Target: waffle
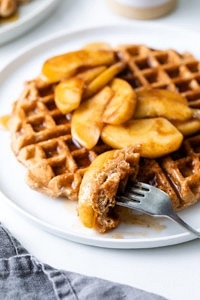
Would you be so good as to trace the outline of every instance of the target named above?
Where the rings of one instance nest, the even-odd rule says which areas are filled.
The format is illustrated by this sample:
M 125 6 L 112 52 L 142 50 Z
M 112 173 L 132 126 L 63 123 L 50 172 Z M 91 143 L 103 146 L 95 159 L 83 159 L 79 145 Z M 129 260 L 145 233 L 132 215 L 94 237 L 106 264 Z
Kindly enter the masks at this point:
M 141 159 L 138 177 L 139 181 L 145 182 L 155 186 L 161 189 L 167 193 L 170 197 L 172 201 L 173 209 L 178 210 L 183 209 L 192 205 L 197 202 L 200 198 L 200 170 L 199 166 L 200 160 L 200 135 L 196 135 L 192 137 L 185 139 L 180 149 L 172 154 L 160 159 Z
M 119 47 L 119 57 L 127 62 L 128 67 L 119 76 L 128 81 L 135 90 L 154 89 L 165 89 L 178 92 L 187 99 L 188 103 L 191 108 L 200 108 L 200 62 L 189 53 L 180 54 L 174 50 L 158 50 L 149 48 L 143 45 L 123 45 Z M 197 133 L 191 137 L 185 138 L 180 149 L 172 154 L 160 159 L 141 159 L 138 177 L 138 180 L 154 185 L 168 193 L 171 198 L 174 209 L 177 210 L 190 206 L 198 201 L 200 197 L 200 134 Z
M 26 83 L 24 91 L 14 105 L 10 122 L 11 134 L 11 146 L 18 160 L 28 168 L 27 180 L 29 185 L 33 188 L 54 197 L 63 196 L 77 201 L 80 184 L 86 169 L 99 154 L 109 150 L 109 147 L 100 141 L 93 149 L 88 150 L 76 144 L 71 135 L 70 114 L 64 115 L 56 108 L 54 100 L 54 84 L 46 84 L 37 79 Z M 173 50 L 160 50 L 152 49 L 142 45 L 121 45 L 115 49 L 118 59 L 126 62 L 126 68 L 118 74 L 118 77 L 127 80 L 136 91 L 146 89 L 166 89 L 178 92 L 187 98 L 190 108 L 200 108 L 200 63 L 189 53 L 180 54 Z M 173 207 L 177 210 L 187 207 L 195 203 L 200 197 L 200 187 L 199 183 L 200 177 L 199 159 L 200 155 L 200 134 L 196 134 L 184 139 L 182 146 L 178 151 L 167 156 L 157 159 L 148 159 L 141 158 L 138 180 L 155 185 L 168 193 L 172 200 Z
M 77 145 L 72 139 L 70 128 L 70 115 L 65 116 L 56 108 L 54 100 L 53 85 L 46 85 L 35 80 L 26 83 L 23 93 L 14 104 L 12 116 L 10 121 L 11 135 L 11 146 L 19 161 L 26 166 L 28 170 L 27 177 L 27 181 L 31 188 L 41 191 L 52 197 L 66 197 L 72 200 L 77 200 L 79 188 L 83 175 L 86 169 L 95 158 L 101 153 L 109 149 L 109 147 L 101 142 L 90 151 Z

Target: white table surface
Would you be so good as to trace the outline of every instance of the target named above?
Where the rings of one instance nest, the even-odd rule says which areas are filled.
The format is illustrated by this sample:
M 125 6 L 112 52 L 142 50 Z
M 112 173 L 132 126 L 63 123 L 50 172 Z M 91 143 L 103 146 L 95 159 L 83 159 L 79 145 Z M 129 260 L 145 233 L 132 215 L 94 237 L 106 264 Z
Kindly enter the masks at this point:
M 200 274 L 200 241 L 196 240 L 186 243 L 178 245 L 151 249 L 121 250 L 98 248 L 74 243 L 54 236 L 44 231 L 23 217 L 7 204 L 0 200 L 0 219 L 32 254 L 42 261 L 56 267 L 89 275 L 96 276 L 127 284 L 162 295 L 170 299 L 177 300 L 200 299 L 200 286 L 199 282 Z M 142 23 L 146 21 L 129 20 L 113 14 L 107 7 L 103 0 L 62 0 L 55 11 L 51 15 L 29 32 L 15 40 L 0 47 L 0 70 L 26 45 L 43 37 L 64 29 L 70 30 L 88 26 L 117 23 L 125 24 L 138 22 Z M 176 27 L 184 28 L 192 30 L 200 30 L 200 20 L 199 16 L 200 8 L 200 1 L 196 0 L 180 0 L 178 8 L 171 14 L 156 20 L 148 21 L 151 23 L 172 25 Z

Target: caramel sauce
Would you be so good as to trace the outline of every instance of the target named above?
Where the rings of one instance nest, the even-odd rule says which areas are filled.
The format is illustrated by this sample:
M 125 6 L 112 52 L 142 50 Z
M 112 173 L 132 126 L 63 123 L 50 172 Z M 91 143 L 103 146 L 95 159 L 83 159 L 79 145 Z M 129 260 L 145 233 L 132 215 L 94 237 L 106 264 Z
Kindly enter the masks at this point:
M 165 225 L 161 224 L 160 223 L 160 219 L 152 217 L 148 215 L 135 213 L 131 210 L 127 208 L 121 207 L 119 212 L 120 216 L 120 222 L 127 224 L 129 224 L 143 227 L 144 228 L 150 228 L 155 230 L 158 231 L 164 230 L 166 227 Z
M 124 238 L 123 234 L 119 233 L 115 233 L 113 236 L 113 238 L 118 239 L 123 239 Z
M 10 115 L 3 115 L 5 116 L 0 116 L 0 127 L 6 129 L 8 129 L 8 124 L 10 119 Z
M 8 17 L 0 17 L 0 25 L 7 23 L 14 22 L 19 19 L 19 14 L 20 13 L 16 12 L 15 13 Z

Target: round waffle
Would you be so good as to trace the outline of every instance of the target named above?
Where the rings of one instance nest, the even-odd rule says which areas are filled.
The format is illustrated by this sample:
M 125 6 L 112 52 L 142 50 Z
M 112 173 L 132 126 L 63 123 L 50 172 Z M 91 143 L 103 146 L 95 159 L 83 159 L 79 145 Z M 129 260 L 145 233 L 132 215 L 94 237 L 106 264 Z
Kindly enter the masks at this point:
M 12 148 L 16 156 L 28 169 L 27 182 L 31 187 L 54 197 L 63 196 L 77 201 L 80 184 L 85 171 L 92 161 L 100 154 L 111 148 L 101 141 L 89 151 L 72 140 L 70 118 L 70 114 L 64 115 L 56 107 L 54 99 L 54 83 L 47 84 L 37 79 L 26 83 L 24 91 L 14 105 L 11 117 L 10 128 L 11 132 Z M 173 50 L 157 50 L 141 45 L 122 45 L 113 50 L 118 60 L 126 63 L 126 67 L 116 75 L 129 82 L 135 91 L 150 89 L 165 89 L 178 92 L 185 97 L 192 108 L 200 108 L 200 63 L 189 53 L 180 54 Z M 185 138 L 180 149 L 172 154 L 156 159 L 141 158 L 138 179 L 156 186 L 167 192 L 171 197 L 173 206 L 176 210 L 184 208 L 193 204 L 200 198 L 200 170 L 199 166 L 200 146 L 200 136 L 198 131 L 192 136 Z

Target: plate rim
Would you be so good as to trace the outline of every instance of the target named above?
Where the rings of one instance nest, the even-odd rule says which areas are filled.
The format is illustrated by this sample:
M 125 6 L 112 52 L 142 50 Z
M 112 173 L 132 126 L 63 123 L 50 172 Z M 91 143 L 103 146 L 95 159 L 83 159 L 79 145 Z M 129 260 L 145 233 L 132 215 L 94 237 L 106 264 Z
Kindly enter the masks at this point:
M 45 221 L 38 218 L 19 206 L 16 202 L 8 198 L 0 189 L 0 194 L 4 199 L 8 203 L 16 210 L 27 218 L 47 231 L 72 241 L 83 244 L 88 245 L 106 248 L 124 249 L 149 248 L 161 247 L 166 246 L 183 243 L 189 241 L 196 239 L 193 235 L 187 232 L 176 234 L 170 237 L 170 243 L 168 237 L 150 238 L 149 239 L 145 238 L 144 241 L 140 238 L 138 242 L 136 238 L 131 243 L 130 239 L 124 239 L 120 240 L 107 238 L 105 239 L 106 245 L 102 243 L 102 238 L 100 242 L 99 239 L 95 237 L 84 237 L 82 233 L 81 236 L 74 237 L 74 234 L 67 233 L 67 238 L 65 237 L 66 233 L 62 230 L 53 225 L 48 223 Z M 86 27 L 81 29 L 62 31 L 57 33 L 52 36 L 46 37 L 39 40 L 26 47 L 11 60 L 6 64 L 1 71 L 2 77 L 4 72 L 7 72 L 17 60 L 21 58 L 24 54 L 35 49 L 35 48 L 42 47 L 50 42 L 67 37 L 73 36 L 75 34 L 80 34 L 81 32 L 101 30 L 108 29 L 108 27 L 116 29 L 119 26 L 133 28 L 137 25 L 132 24 L 132 25 L 123 24 L 125 25 L 114 24 L 109 25 L 105 25 L 93 27 Z M 162 26 L 162 30 L 164 28 L 168 30 L 170 26 Z M 180 29 L 182 33 L 189 32 L 189 31 Z M 200 33 L 194 32 L 195 36 L 200 36 Z M 141 24 L 144 29 L 148 26 Z M 151 27 L 155 27 L 155 25 L 151 24 Z M 144 244 L 148 243 L 148 246 L 144 246 Z M 179 28 L 177 32 L 180 32 Z M 158 246 L 158 241 L 160 242 Z M 172 28 L 169 29 L 172 30 Z M 0 78 L 1 81 L 1 75 Z M 173 241 L 176 240 L 176 242 Z
M 165 247 L 173 245 L 177 245 L 197 239 L 193 235 L 188 232 L 179 233 L 168 237 L 171 239 L 167 240 L 168 236 L 161 237 L 157 238 L 156 237 L 152 238 L 146 238 L 124 239 L 104 238 L 98 239 L 100 238 L 94 236 L 90 237 L 84 234 L 75 234 L 77 235 L 71 234 L 68 230 L 67 232 L 33 215 L 19 205 L 11 199 L 9 198 L 0 190 L 0 197 L 5 200 L 5 202 L 19 214 L 29 221 L 33 224 L 45 231 L 56 236 L 64 239 L 73 242 L 90 246 L 93 246 L 101 248 L 116 249 L 147 249 Z
M 93 26 L 83 26 L 71 29 L 62 29 L 43 37 L 39 38 L 36 40 L 31 42 L 27 45 L 22 46 L 22 48 L 15 54 L 13 56 L 3 67 L 1 71 L 2 71 L 10 64 L 21 56 L 34 48 L 40 47 L 47 43 L 53 41 L 51 40 L 59 39 L 63 38 L 65 36 L 69 36 L 77 34 L 80 34 L 81 32 L 101 30 L 109 28 L 121 28 L 123 27 L 132 28 L 132 29 L 137 27 L 146 28 L 153 30 L 159 30 L 171 31 L 174 35 L 174 33 L 181 34 L 187 34 L 192 35 L 198 37 L 200 37 L 200 32 L 179 27 L 178 26 L 174 27 L 173 25 L 163 24 L 159 24 L 159 28 L 156 23 L 151 23 L 150 21 L 146 21 L 145 23 L 136 24 L 132 23 L 125 24 L 121 24 L 117 22 L 110 24 L 99 25 Z M 61 0 L 51 0 L 49 1 L 55 2 Z

